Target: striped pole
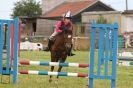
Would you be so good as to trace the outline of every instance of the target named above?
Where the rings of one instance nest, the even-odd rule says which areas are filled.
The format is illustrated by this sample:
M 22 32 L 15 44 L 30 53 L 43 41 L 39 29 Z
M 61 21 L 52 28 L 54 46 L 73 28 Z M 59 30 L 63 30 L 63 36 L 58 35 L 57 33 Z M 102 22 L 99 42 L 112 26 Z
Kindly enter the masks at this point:
M 36 65 L 49 66 L 57 66 L 70 67 L 78 67 L 83 68 L 90 67 L 88 66 L 90 65 L 86 64 L 72 63 L 64 63 L 54 62 L 50 62 L 36 61 L 20 61 L 19 64 L 22 65 Z
M 41 71 L 27 70 L 23 70 L 19 71 L 19 74 L 26 74 L 39 75 L 47 75 L 60 76 L 65 76 L 78 77 L 88 78 L 88 74 L 78 73 L 74 73 L 60 72 L 55 72 L 45 71 Z
M 119 61 L 118 64 L 124 66 L 133 66 L 133 61 Z
M 133 65 L 133 62 L 128 63 L 131 65 Z

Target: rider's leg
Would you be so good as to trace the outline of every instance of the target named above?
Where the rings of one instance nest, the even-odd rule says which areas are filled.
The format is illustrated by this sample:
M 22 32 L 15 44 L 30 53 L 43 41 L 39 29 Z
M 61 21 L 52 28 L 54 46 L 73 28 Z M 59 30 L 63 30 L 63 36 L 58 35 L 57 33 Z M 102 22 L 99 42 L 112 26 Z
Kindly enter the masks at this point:
M 49 40 L 53 40 L 54 38 L 54 37 L 59 33 L 55 31 L 50 37 Z
M 45 51 L 49 51 L 50 48 L 53 42 L 54 37 L 58 34 L 58 32 L 54 32 L 49 38 L 48 40 L 48 44 L 45 50 Z

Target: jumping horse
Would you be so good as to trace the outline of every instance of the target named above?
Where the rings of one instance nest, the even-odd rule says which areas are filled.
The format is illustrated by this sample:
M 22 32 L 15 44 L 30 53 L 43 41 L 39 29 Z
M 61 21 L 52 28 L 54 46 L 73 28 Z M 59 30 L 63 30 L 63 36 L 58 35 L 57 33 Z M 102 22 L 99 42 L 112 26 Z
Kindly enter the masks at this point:
M 51 56 L 51 62 L 58 62 L 62 63 L 66 61 L 67 56 L 72 46 L 71 47 L 72 43 L 72 30 L 64 30 L 56 36 L 55 37 L 55 38 L 52 45 L 48 48 L 50 48 Z M 58 71 L 59 73 L 61 71 L 62 67 L 63 66 L 59 66 Z M 51 72 L 54 70 L 54 66 L 51 66 Z M 50 76 L 49 82 L 53 81 L 52 80 L 52 76 Z M 57 77 L 58 79 L 58 76 Z

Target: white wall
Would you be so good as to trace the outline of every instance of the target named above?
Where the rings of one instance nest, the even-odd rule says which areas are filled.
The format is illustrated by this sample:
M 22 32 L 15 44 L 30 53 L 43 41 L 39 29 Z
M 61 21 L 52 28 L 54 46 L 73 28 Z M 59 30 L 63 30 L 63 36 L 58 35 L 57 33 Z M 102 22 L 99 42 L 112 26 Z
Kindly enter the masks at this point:
M 124 29 L 125 32 L 133 32 L 133 16 L 126 16 L 125 20 Z

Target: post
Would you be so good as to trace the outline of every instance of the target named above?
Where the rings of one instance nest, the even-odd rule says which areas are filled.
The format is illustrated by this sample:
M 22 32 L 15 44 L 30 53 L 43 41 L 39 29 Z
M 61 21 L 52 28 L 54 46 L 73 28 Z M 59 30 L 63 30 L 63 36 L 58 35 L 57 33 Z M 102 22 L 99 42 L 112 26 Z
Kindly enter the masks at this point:
M 3 56 L 2 57 L 3 53 L 3 22 L 4 21 L 0 20 L 0 74 L 2 74 L 2 70 L 3 70 L 2 66 L 2 62 Z
M 19 20 L 20 19 L 16 18 L 14 20 L 14 53 L 13 66 L 13 83 L 16 83 L 18 76 L 18 41 L 19 27 Z
M 117 45 L 118 31 L 118 24 L 116 22 L 113 26 L 113 32 L 114 30 L 113 37 L 114 35 L 113 40 L 114 40 L 113 43 L 114 41 L 113 46 L 113 54 L 112 67 L 112 75 L 111 84 L 111 88 L 116 88 L 116 69 L 117 55 Z
M 96 33 L 95 23 L 93 23 L 91 29 L 91 33 L 90 38 L 91 36 L 90 41 L 90 47 L 91 45 L 90 50 L 90 71 L 88 73 L 89 76 L 88 79 L 89 77 L 88 82 L 89 80 L 88 85 L 89 85 L 88 88 L 93 88 L 93 82 L 94 78 L 93 80 L 94 76 L 93 78 L 94 70 L 94 54 L 95 50 L 94 52 L 95 46 L 94 42 L 95 44 L 95 31 Z
M 128 9 L 128 1 L 126 0 L 126 12 Z
M 8 26 L 7 32 L 6 36 L 7 35 L 6 39 L 7 37 L 6 41 L 7 39 L 6 43 L 7 47 L 6 46 L 7 51 L 7 55 L 6 64 L 6 73 L 10 74 L 10 70 L 9 70 L 11 66 L 11 62 L 10 55 L 11 55 L 10 48 L 10 31 L 11 21 L 8 21 L 7 27 Z
M 113 24 L 98 24 L 92 23 L 90 40 L 90 65 L 89 72 L 90 70 L 89 75 L 89 88 L 93 88 L 93 83 L 94 79 L 107 79 L 111 81 L 111 88 L 116 88 L 116 69 L 117 53 L 117 45 L 118 29 L 118 24 L 116 24 L 116 23 L 112 25 Z M 112 62 L 112 68 L 112 72 L 110 75 L 109 71 L 108 66 L 109 68 L 109 63 L 110 63 Z M 97 37 L 99 37 L 98 48 L 95 47 L 95 45 Z M 98 53 L 95 53 L 95 49 L 97 49 Z M 112 57 L 112 61 L 111 62 L 109 58 Z M 102 75 L 101 71 L 102 69 L 104 73 Z M 95 61 L 98 60 L 97 64 L 95 64 Z M 103 70 L 101 67 L 101 66 L 105 68 Z M 103 64 L 101 60 L 103 60 L 104 63 Z M 96 69 L 94 73 L 94 68 Z M 110 45 L 111 43 L 111 47 Z M 99 34 L 96 34 L 97 33 Z

